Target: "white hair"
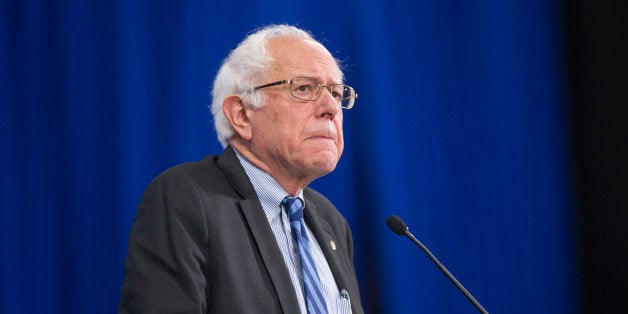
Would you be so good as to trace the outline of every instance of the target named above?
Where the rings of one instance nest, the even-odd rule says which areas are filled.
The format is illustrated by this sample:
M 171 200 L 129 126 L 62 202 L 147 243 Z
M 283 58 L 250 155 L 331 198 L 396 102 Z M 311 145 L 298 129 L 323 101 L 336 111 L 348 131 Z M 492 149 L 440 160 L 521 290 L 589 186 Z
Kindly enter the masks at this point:
M 229 139 L 234 135 L 235 131 L 223 111 L 223 103 L 226 97 L 233 94 L 240 94 L 245 102 L 256 108 L 263 106 L 265 99 L 264 93 L 250 93 L 244 92 L 253 88 L 257 83 L 265 78 L 273 60 L 266 48 L 268 41 L 277 37 L 288 36 L 310 40 L 317 42 L 309 32 L 289 25 L 270 25 L 260 29 L 247 36 L 227 57 L 223 62 L 215 78 L 213 85 L 211 110 L 218 139 L 223 147 L 227 146 Z

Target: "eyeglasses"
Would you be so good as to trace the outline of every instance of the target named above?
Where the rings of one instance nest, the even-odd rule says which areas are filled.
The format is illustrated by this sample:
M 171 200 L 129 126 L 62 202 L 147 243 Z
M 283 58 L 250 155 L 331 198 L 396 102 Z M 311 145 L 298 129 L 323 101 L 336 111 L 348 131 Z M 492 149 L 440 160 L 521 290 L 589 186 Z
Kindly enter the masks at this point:
M 306 77 L 296 77 L 289 80 L 283 80 L 255 87 L 251 90 L 254 91 L 272 86 L 276 86 L 288 83 L 290 84 L 290 94 L 295 98 L 307 101 L 314 101 L 319 98 L 323 87 L 329 91 L 332 96 L 338 103 L 341 108 L 346 109 L 351 109 L 354 105 L 355 101 L 358 97 L 353 88 L 347 85 L 341 84 L 336 84 L 322 85 L 320 81 L 314 78 Z

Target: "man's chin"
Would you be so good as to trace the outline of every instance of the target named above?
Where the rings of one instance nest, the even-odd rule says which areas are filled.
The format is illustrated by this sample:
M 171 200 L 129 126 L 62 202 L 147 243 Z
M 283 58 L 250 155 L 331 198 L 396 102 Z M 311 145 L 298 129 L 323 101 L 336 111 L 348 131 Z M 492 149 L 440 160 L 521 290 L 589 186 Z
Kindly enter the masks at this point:
M 331 172 L 336 168 L 338 162 L 338 158 L 335 154 L 333 158 L 327 158 L 316 160 L 314 162 L 312 167 L 311 168 L 313 173 L 317 173 L 318 177 L 326 175 Z

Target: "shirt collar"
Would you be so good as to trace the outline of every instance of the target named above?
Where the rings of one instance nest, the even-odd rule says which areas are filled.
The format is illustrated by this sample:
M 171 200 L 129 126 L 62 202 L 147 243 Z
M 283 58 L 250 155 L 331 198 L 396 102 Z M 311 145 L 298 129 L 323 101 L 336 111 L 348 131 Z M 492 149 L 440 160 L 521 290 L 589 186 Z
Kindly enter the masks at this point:
M 235 153 L 249 178 L 256 192 L 269 221 L 276 219 L 281 214 L 281 208 L 280 204 L 285 196 L 289 195 L 271 175 L 256 166 L 243 156 L 234 148 Z M 296 196 L 303 200 L 303 190 L 300 190 Z

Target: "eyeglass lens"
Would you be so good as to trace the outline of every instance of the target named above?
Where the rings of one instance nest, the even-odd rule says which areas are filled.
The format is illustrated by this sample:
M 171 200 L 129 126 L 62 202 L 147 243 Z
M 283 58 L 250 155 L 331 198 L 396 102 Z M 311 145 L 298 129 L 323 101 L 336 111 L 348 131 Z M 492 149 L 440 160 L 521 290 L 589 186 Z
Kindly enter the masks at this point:
M 291 80 L 291 94 L 296 98 L 311 101 L 318 99 L 322 90 L 323 86 L 319 81 L 313 78 L 302 77 L 298 77 Z M 354 100 L 354 92 L 352 88 L 343 84 L 331 84 L 325 87 L 336 100 L 342 108 L 350 108 Z

